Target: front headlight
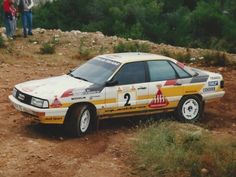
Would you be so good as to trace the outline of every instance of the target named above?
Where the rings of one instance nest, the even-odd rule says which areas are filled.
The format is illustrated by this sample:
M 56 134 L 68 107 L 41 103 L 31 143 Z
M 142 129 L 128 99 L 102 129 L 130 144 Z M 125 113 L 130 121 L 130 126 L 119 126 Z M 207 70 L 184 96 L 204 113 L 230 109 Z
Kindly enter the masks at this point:
M 48 106 L 48 101 L 33 97 L 32 97 L 31 101 L 31 105 L 41 108 L 48 108 L 49 104 Z
M 13 89 L 12 93 L 13 97 L 17 97 L 16 96 L 17 91 L 16 88 L 13 88 Z

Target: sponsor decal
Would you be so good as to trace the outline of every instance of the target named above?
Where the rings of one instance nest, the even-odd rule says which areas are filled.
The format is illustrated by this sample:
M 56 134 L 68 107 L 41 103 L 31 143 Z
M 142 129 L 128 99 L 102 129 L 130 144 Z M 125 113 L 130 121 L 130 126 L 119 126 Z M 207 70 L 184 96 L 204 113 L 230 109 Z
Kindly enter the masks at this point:
M 119 64 L 120 66 L 120 63 L 116 61 L 105 58 L 102 58 L 100 57 L 96 59 L 110 64 L 118 66 Z
M 63 120 L 63 117 L 58 117 L 60 116 L 56 117 L 47 117 L 43 118 L 45 119 L 45 121 L 58 120 Z
M 208 88 L 204 88 L 203 91 L 204 92 L 214 92 L 215 91 L 215 87 L 206 87 Z
M 20 93 L 19 92 L 18 99 L 24 101 L 25 99 L 25 95 Z
M 99 98 L 101 96 L 99 95 L 93 95 L 92 97 L 91 95 L 89 99 L 91 100 L 95 98 Z
M 157 87 L 158 89 L 156 95 L 148 106 L 151 108 L 158 108 L 167 106 L 169 103 L 165 96 L 163 95 L 161 89 L 161 85 L 158 85 Z
M 75 98 L 71 98 L 71 100 L 75 100 L 84 99 L 87 97 L 73 97 Z
M 210 79 L 215 80 L 221 79 L 221 77 L 219 76 L 213 76 L 211 77 L 210 78 Z
M 209 83 L 208 81 L 208 86 L 218 86 L 218 81 L 210 81 Z
M 59 101 L 57 97 L 56 96 L 51 106 L 53 108 L 58 108 L 62 107 L 62 105 L 60 101 Z
M 73 96 L 79 96 L 83 95 L 96 94 L 101 92 L 104 88 L 104 86 L 102 86 L 94 84 L 95 85 L 92 85 L 87 88 L 70 89 L 69 89 L 62 94 L 61 97 L 61 98 L 65 98 Z

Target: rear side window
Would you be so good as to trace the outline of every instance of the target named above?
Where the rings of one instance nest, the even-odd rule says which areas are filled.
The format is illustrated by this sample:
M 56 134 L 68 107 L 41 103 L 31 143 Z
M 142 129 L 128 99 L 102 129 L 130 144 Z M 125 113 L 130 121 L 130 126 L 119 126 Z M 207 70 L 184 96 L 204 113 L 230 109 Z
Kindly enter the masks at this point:
M 186 78 L 191 76 L 185 71 L 177 65 L 175 63 L 171 62 L 170 63 L 176 71 L 179 77 L 182 78 Z
M 161 61 L 149 61 L 147 62 L 148 64 L 150 79 L 151 82 L 158 81 L 170 80 L 178 78 L 177 77 L 177 75 L 175 71 L 171 65 L 170 66 L 169 62 L 163 60 Z
M 132 62 L 134 63 L 129 63 L 124 65 L 117 73 L 114 77 L 113 79 L 118 81 L 118 84 L 121 85 L 131 84 L 140 83 L 146 82 L 145 71 L 145 63 L 143 62 Z

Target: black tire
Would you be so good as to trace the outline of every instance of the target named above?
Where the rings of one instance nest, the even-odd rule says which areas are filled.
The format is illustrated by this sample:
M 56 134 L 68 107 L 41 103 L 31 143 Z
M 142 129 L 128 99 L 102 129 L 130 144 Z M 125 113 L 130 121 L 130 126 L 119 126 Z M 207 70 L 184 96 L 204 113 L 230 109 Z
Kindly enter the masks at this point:
M 70 108 L 69 109 L 65 119 L 64 126 L 66 133 L 67 133 L 71 136 L 82 136 L 86 134 L 91 130 L 92 124 L 94 118 L 94 114 L 91 108 L 87 105 L 75 105 Z M 87 120 L 88 119 L 90 120 Z
M 204 103 L 199 97 L 194 95 L 189 95 L 191 96 L 185 96 L 181 99 L 175 112 L 175 117 L 182 122 L 191 123 L 192 123 L 196 122 L 200 120 L 202 116 L 204 108 Z

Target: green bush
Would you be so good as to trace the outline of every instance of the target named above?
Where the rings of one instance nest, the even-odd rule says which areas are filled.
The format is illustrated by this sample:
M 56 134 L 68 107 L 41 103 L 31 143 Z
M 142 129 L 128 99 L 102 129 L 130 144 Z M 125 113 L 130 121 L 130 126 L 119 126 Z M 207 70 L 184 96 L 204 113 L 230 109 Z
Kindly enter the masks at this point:
M 142 43 L 130 41 L 131 42 L 120 42 L 118 45 L 114 46 L 113 50 L 114 50 L 115 53 L 130 52 L 148 52 L 146 53 L 150 52 L 150 46 L 148 44 L 144 43 Z
M 228 63 L 228 61 L 226 57 L 225 53 L 219 52 L 208 52 L 203 55 L 204 59 L 204 64 L 207 66 L 223 66 L 223 67 L 227 65 Z
M 40 49 L 41 53 L 44 54 L 54 54 L 55 52 L 55 45 L 54 45 L 49 42 L 44 42 L 46 43 L 43 43 Z
M 190 58 L 191 60 L 191 54 L 189 53 L 178 53 L 176 54 L 172 57 L 181 62 L 187 63 L 191 62 Z
M 164 0 L 127 0 L 123 1 L 111 0 L 71 0 L 67 3 L 63 0 L 56 0 L 42 5 L 35 8 L 34 19 L 35 27 L 54 29 L 60 29 L 68 31 L 78 29 L 85 31 L 101 31 L 107 35 L 117 35 L 123 37 L 135 39 L 144 39 L 159 43 L 165 43 L 179 46 L 209 48 L 219 49 L 220 48 L 227 51 L 236 52 L 236 29 L 236 1 L 228 0 L 180 0 L 176 1 Z
M 164 49 L 159 52 L 160 54 L 161 55 L 169 57 L 173 56 L 172 55 L 172 53 L 168 50 Z
M 159 124 L 154 124 L 140 131 L 137 142 L 135 142 L 135 156 L 136 160 L 135 167 L 136 172 L 141 176 L 147 176 L 151 177 L 160 176 L 177 176 L 186 177 L 188 176 L 199 177 L 204 175 L 218 177 L 234 176 L 236 164 L 235 157 L 235 147 L 232 145 L 236 143 L 236 139 L 225 139 L 220 141 L 217 137 L 202 129 L 193 125 L 183 124 L 167 121 L 169 122 L 163 122 Z M 203 174 L 203 170 L 205 168 L 207 174 Z
M 177 53 L 173 53 L 170 51 L 166 49 L 161 50 L 159 53 L 162 55 L 173 58 L 181 62 L 187 63 L 191 62 L 191 54 L 188 48 L 186 49 L 186 53 L 181 52 Z

